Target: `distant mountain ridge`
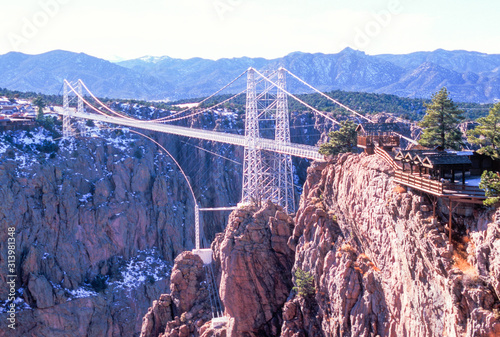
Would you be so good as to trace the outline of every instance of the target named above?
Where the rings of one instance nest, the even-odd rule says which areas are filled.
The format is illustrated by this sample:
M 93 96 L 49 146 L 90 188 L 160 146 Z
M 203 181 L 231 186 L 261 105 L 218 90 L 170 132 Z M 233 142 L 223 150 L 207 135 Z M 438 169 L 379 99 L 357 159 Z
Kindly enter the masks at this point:
M 65 77 L 71 80 L 81 78 L 95 94 L 105 97 L 145 99 L 149 100 L 194 98 L 212 94 L 250 67 L 258 69 L 274 69 L 283 66 L 307 82 L 323 91 L 340 90 L 392 94 L 405 97 L 429 98 L 443 86 L 447 87 L 455 101 L 490 103 L 500 100 L 500 55 L 465 51 L 448 51 L 440 49 L 432 52 L 418 52 L 401 55 L 371 55 L 348 48 L 336 54 L 294 52 L 282 58 L 272 59 L 242 57 L 238 58 L 211 60 L 201 58 L 177 59 L 166 56 L 157 57 L 147 56 L 131 60 L 111 62 L 84 54 L 58 50 L 36 55 L 28 55 L 16 52 L 0 55 L 0 87 L 17 90 L 56 94 L 62 92 L 62 82 Z M 293 79 L 288 79 L 289 90 L 304 93 L 306 88 Z M 235 93 L 244 89 L 246 82 L 241 80 L 227 92 Z

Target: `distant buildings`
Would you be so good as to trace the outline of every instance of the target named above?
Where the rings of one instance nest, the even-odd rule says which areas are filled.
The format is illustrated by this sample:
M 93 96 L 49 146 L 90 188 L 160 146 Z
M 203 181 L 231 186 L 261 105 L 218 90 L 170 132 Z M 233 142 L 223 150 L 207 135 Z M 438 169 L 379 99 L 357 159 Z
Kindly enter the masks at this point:
M 36 116 L 36 109 L 32 106 L 31 102 L 24 100 L 13 100 L 6 97 L 0 97 L 0 131 L 17 128 L 23 128 L 30 127 L 34 126 L 34 120 Z

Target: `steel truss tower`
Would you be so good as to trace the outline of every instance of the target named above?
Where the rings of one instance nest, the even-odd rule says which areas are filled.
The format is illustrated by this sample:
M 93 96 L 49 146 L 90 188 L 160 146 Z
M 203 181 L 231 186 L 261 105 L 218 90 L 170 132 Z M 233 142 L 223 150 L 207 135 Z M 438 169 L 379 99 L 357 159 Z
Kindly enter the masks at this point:
M 263 198 L 261 186 L 263 181 L 262 168 L 262 155 L 261 151 L 258 147 L 258 142 L 260 137 L 258 115 L 256 90 L 255 71 L 250 67 L 247 76 L 247 86 L 246 109 L 245 130 L 246 146 L 244 150 L 243 179 L 242 198 L 242 202 L 260 203 Z
M 72 99 L 77 99 L 77 113 L 84 113 L 84 103 L 82 98 L 83 96 L 83 89 L 81 80 L 77 80 L 76 89 L 78 95 L 71 95 L 72 92 L 69 86 L 67 81 L 65 79 L 63 90 L 63 137 L 70 137 L 75 136 L 74 130 L 71 124 L 71 111 L 70 104 Z M 86 131 L 85 121 L 84 119 L 80 119 L 77 124 L 79 128 L 82 135 L 85 135 Z
M 63 97 L 63 137 L 69 137 L 73 136 L 73 131 L 71 127 L 70 113 L 69 102 L 69 88 L 68 83 L 64 80 Z
M 287 212 L 295 212 L 295 207 L 293 177 L 293 167 L 290 155 L 260 150 L 259 145 L 260 134 L 259 123 L 259 117 L 271 116 L 275 123 L 274 139 L 280 144 L 290 143 L 290 136 L 287 95 L 284 91 L 286 84 L 285 69 L 279 69 L 277 86 L 271 85 L 264 79 L 265 87 L 262 93 L 256 94 L 257 82 L 255 78 L 255 72 L 252 68 L 248 70 L 247 85 L 247 92 L 245 134 L 247 144 L 245 148 L 243 178 L 243 202 L 251 202 L 259 204 L 264 200 L 270 200 L 279 205 L 283 206 Z
M 294 183 L 292 159 L 290 155 L 280 153 L 276 153 L 276 162 L 274 174 L 277 197 L 277 203 L 285 208 L 290 213 L 295 212 Z M 290 137 L 289 118 L 287 94 L 282 90 L 286 88 L 286 74 L 284 69 L 280 68 L 278 71 L 276 115 L 276 124 L 275 141 L 279 144 L 286 144 L 291 142 Z

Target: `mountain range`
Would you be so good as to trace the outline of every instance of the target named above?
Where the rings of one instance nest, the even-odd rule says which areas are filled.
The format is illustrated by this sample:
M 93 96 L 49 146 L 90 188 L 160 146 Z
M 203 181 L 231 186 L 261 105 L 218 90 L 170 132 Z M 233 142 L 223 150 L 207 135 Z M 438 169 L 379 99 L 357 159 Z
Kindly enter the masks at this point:
M 263 70 L 275 69 L 282 66 L 322 91 L 338 90 L 393 94 L 404 97 L 427 98 L 444 86 L 450 91 L 452 99 L 465 102 L 488 103 L 500 100 L 500 55 L 458 50 L 448 51 L 440 49 L 430 52 L 418 52 L 400 55 L 385 54 L 381 55 L 368 55 L 363 52 L 347 48 L 336 54 L 294 52 L 282 58 L 271 59 L 242 57 L 238 58 L 211 60 L 201 58 L 181 59 L 149 56 L 115 63 L 84 54 L 58 50 L 36 55 L 29 55 L 17 52 L 10 52 L 0 56 L 0 86 L 14 90 L 39 92 L 47 94 L 61 94 L 63 79 L 75 80 L 81 78 L 94 94 L 103 97 L 157 100 L 173 100 L 206 96 L 214 93 L 250 67 Z M 289 76 L 288 87 L 291 92 L 307 92 L 307 88 Z M 224 93 L 237 93 L 244 89 L 246 84 L 245 79 L 240 79 Z

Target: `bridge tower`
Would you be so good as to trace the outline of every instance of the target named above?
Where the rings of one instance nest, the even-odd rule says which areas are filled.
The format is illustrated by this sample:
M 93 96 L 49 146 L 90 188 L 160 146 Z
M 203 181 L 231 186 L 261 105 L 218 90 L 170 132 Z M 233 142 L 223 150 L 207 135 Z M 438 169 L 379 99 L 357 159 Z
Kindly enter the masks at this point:
M 77 102 L 77 113 L 84 113 L 83 91 L 81 79 L 77 81 L 76 87 L 76 91 L 78 94 L 73 96 L 72 93 L 69 82 L 65 80 L 63 86 L 63 137 L 70 137 L 75 136 L 74 130 L 71 124 L 71 117 L 72 113 L 70 105 L 71 101 L 76 98 Z M 84 135 L 86 129 L 85 126 L 85 120 L 81 119 L 78 123 L 81 133 Z
M 292 159 L 290 155 L 280 153 L 276 153 L 276 164 L 274 175 L 278 204 L 282 206 L 290 213 L 295 212 L 294 185 Z M 286 89 L 286 73 L 284 68 L 280 68 L 278 71 L 278 80 L 276 112 L 276 124 L 275 141 L 281 145 L 291 143 L 289 123 L 289 116 L 287 95 L 283 89 Z
M 278 84 L 269 86 L 269 81 L 265 81 L 266 87 L 262 93 L 257 94 L 257 82 L 255 77 L 256 73 L 254 69 L 250 67 L 247 77 L 247 93 L 245 130 L 246 146 L 244 152 L 242 202 L 254 202 L 259 203 L 263 200 L 270 200 L 282 206 L 289 212 L 295 212 L 295 205 L 293 189 L 293 167 L 290 155 L 261 150 L 259 142 L 260 138 L 259 117 L 274 113 L 275 123 L 275 141 L 281 144 L 290 143 L 290 134 L 287 96 L 284 91 L 286 84 L 285 70 L 281 68 L 278 72 Z M 277 90 L 274 97 L 271 90 Z
M 260 137 L 258 115 L 256 88 L 255 73 L 254 68 L 249 68 L 247 75 L 247 87 L 246 108 L 245 131 L 245 136 L 247 145 L 244 150 L 243 177 L 242 202 L 260 202 L 263 198 L 261 187 L 263 181 L 262 162 L 262 153 L 258 146 Z
M 73 131 L 71 127 L 71 125 L 70 114 L 71 114 L 69 106 L 69 93 L 70 91 L 69 86 L 67 81 L 64 81 L 63 88 L 63 137 L 69 137 L 73 136 Z

